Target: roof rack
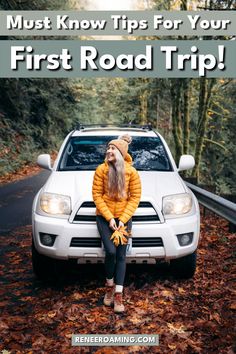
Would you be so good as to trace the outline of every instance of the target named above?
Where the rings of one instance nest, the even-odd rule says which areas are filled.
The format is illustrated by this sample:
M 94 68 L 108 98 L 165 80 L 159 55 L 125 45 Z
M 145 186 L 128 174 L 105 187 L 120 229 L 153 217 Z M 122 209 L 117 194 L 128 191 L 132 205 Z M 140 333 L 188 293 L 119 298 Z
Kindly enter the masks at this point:
M 78 123 L 75 129 L 76 130 L 81 130 L 95 128 L 131 128 L 143 130 L 147 130 L 151 131 L 152 129 L 152 125 L 153 124 L 149 123 L 145 125 L 139 125 L 130 123 L 126 124 L 119 124 L 121 125 L 113 124 L 102 123 L 100 124 L 84 124 Z

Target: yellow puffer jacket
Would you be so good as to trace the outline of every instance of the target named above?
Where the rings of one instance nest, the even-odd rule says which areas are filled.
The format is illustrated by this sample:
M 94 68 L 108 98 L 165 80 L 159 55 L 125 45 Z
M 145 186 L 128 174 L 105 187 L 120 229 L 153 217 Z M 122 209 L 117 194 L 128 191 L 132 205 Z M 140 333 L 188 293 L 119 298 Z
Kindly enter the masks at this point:
M 92 192 L 94 201 L 96 206 L 96 215 L 102 215 L 108 222 L 113 218 L 119 218 L 120 222 L 126 223 L 133 215 L 139 203 L 141 195 L 141 185 L 140 178 L 138 173 L 134 167 L 132 167 L 132 159 L 128 153 L 125 159 L 125 188 L 127 197 L 118 199 L 114 199 L 108 196 L 108 173 L 109 167 L 106 161 L 97 167 L 94 175 Z

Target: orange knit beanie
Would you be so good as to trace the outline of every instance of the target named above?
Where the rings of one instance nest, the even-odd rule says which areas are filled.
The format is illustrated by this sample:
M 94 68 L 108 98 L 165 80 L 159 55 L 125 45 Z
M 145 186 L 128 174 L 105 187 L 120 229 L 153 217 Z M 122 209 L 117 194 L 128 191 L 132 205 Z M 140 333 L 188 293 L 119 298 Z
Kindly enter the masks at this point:
M 125 158 L 128 152 L 128 145 L 131 143 L 132 139 L 130 135 L 128 134 L 124 134 L 116 139 L 112 140 L 108 143 L 108 147 L 109 145 L 113 145 L 119 150 L 125 160 Z

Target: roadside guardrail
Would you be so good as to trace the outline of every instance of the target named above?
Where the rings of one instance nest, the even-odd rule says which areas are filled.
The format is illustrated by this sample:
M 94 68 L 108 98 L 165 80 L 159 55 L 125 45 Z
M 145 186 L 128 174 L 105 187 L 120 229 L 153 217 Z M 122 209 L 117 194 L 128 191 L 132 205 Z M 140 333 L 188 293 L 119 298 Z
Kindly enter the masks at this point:
M 190 188 L 197 198 L 200 204 L 204 206 L 206 208 L 212 211 L 216 214 L 229 221 L 229 228 L 230 232 L 236 232 L 236 203 L 231 202 L 226 199 L 214 194 L 199 187 L 188 182 L 185 182 L 188 187 Z

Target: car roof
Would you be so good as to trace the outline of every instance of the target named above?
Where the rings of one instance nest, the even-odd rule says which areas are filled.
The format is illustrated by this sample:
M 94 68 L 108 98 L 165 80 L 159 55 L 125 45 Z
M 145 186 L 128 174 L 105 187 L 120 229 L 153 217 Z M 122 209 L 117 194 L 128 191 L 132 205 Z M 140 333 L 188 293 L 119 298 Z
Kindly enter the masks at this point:
M 80 130 L 76 130 L 72 133 L 71 137 L 84 136 L 117 136 L 125 134 L 128 134 L 132 136 L 154 137 L 155 137 L 159 134 L 155 132 L 156 131 L 146 129 L 136 128 L 131 128 L 111 127 L 113 128 L 107 127 L 100 127 L 96 128 L 85 128 Z

